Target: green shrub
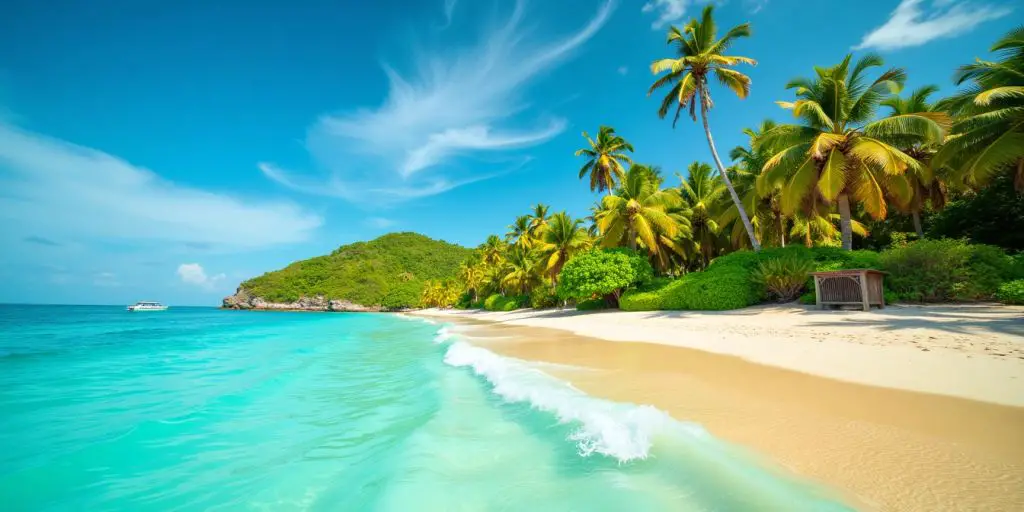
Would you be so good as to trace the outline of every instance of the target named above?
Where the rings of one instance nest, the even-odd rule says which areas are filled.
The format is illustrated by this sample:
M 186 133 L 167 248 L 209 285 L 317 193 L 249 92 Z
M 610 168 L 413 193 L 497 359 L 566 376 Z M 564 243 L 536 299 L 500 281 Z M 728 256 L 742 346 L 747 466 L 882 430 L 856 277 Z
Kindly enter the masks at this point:
M 498 294 L 493 294 L 484 301 L 484 309 L 490 311 L 511 311 L 523 308 L 528 307 L 530 300 L 529 296 L 525 295 L 513 296 L 506 296 Z
M 775 298 L 782 302 L 788 302 L 797 297 L 804 288 L 810 273 L 814 270 L 815 266 L 812 260 L 802 258 L 796 255 L 789 255 L 782 257 L 769 259 L 761 262 L 751 274 L 751 280 L 763 286 L 769 297 Z
M 816 295 L 814 291 L 813 291 L 802 294 L 799 298 L 799 302 L 806 305 L 816 305 Z
M 532 290 L 529 296 L 529 306 L 536 309 L 549 308 L 557 306 L 559 302 L 559 299 L 555 291 L 554 287 L 543 285 L 542 286 L 538 286 Z
M 996 294 L 996 298 L 1001 302 L 1008 304 L 1015 304 L 1019 305 L 1024 304 L 1024 279 L 1015 279 L 1017 280 L 1008 281 L 1000 285 Z
M 895 292 L 885 289 L 883 293 L 884 300 L 886 304 L 892 304 L 897 303 L 901 301 L 899 295 Z
M 602 298 L 598 298 L 596 299 L 592 299 L 580 301 L 576 303 L 576 309 L 580 311 L 597 310 L 607 309 L 606 301 Z
M 612 296 L 617 301 L 623 291 L 631 287 L 648 282 L 653 276 L 653 270 L 647 258 L 627 249 L 598 249 L 582 253 L 569 260 L 560 272 L 557 290 L 559 296 L 567 299 L 586 300 L 596 297 Z
M 1014 261 L 997 247 L 982 245 L 972 245 L 963 240 L 922 240 L 886 250 L 880 255 L 884 268 L 889 274 L 886 279 L 889 288 L 902 298 L 920 302 L 937 302 L 957 300 L 983 300 L 993 298 L 1002 282 L 1012 277 L 1015 271 Z

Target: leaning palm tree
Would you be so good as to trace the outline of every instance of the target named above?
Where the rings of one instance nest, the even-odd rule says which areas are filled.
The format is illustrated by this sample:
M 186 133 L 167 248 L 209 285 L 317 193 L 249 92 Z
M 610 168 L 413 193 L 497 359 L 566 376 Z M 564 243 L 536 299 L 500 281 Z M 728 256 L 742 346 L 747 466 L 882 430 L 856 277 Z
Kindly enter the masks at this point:
M 544 267 L 545 274 L 550 278 L 553 285 L 557 283 L 557 278 L 562 268 L 569 259 L 579 251 L 587 248 L 590 244 L 590 238 L 585 229 L 581 227 L 583 221 L 579 219 L 573 219 L 564 211 L 552 216 L 543 234 L 537 249 Z
M 529 215 L 523 215 L 517 217 L 514 223 L 508 226 L 506 236 L 506 240 L 509 244 L 526 249 L 530 249 L 533 244 L 533 239 L 530 233 L 531 227 L 531 220 Z
M 705 133 L 715 163 L 737 209 L 754 250 L 759 250 L 760 246 L 748 216 L 737 193 L 729 179 L 716 149 L 709 125 L 707 111 L 713 107 L 708 80 L 709 74 L 714 74 L 717 79 L 742 99 L 748 97 L 751 81 L 748 76 L 731 68 L 739 64 L 755 65 L 756 61 L 747 57 L 723 55 L 729 46 L 738 39 L 750 35 L 749 23 L 745 23 L 732 28 L 721 38 L 717 38 L 717 29 L 713 16 L 713 6 L 709 5 L 704 8 L 701 19 L 691 19 L 681 30 L 674 26 L 669 29 L 667 43 L 676 46 L 677 56 L 656 61 L 651 66 L 652 74 L 665 74 L 656 80 L 649 89 L 648 95 L 665 86 L 671 85 L 671 89 L 662 101 L 658 114 L 663 119 L 675 105 L 674 127 L 684 108 L 689 108 L 690 118 L 696 121 L 696 107 L 698 103 Z
M 951 167 L 954 171 L 953 178 L 974 186 L 984 185 L 994 176 L 1004 169 L 1014 169 L 1015 183 L 1018 189 L 1024 192 L 1024 26 L 1012 30 L 989 48 L 1000 57 L 998 61 L 986 61 L 979 59 L 974 63 L 959 68 L 955 80 L 957 85 L 970 84 L 965 90 L 941 102 L 938 107 L 958 116 L 953 133 L 935 156 L 934 165 Z
M 906 174 L 910 187 L 911 201 L 904 205 L 897 204 L 897 208 L 911 215 L 914 227 L 918 238 L 924 238 L 924 233 L 920 215 L 927 201 L 936 209 L 941 209 L 944 205 L 947 197 L 945 184 L 940 180 L 931 164 L 932 157 L 940 146 L 940 141 L 924 140 L 918 137 L 910 137 L 897 144 L 900 149 L 923 164 L 919 168 L 909 170 Z M 915 90 L 906 98 L 894 95 L 881 102 L 881 105 L 891 108 L 890 116 L 901 116 L 914 113 L 936 112 L 934 105 L 928 101 L 928 97 L 938 91 L 938 86 L 930 85 Z
M 881 219 L 887 215 L 887 197 L 906 204 L 910 194 L 906 170 L 918 171 L 922 164 L 893 145 L 911 138 L 932 142 L 941 141 L 949 125 L 948 115 L 932 112 L 909 113 L 871 121 L 877 108 L 886 95 L 899 92 L 906 76 L 902 69 L 894 68 L 884 72 L 872 82 L 866 82 L 865 72 L 884 63 L 878 55 L 867 55 L 851 67 L 852 56 L 848 55 L 840 64 L 826 68 L 816 68 L 816 77 L 793 79 L 786 87 L 796 91 L 796 102 L 777 102 L 783 107 L 791 110 L 802 122 L 796 125 L 779 125 L 761 136 L 759 143 L 772 148 L 774 155 L 764 164 L 762 177 L 766 187 L 782 187 L 782 208 L 788 216 L 814 207 L 809 206 L 820 202 L 837 205 L 840 217 L 842 248 L 852 250 L 852 219 L 850 198 L 855 199 L 872 218 Z
M 681 182 L 680 193 L 683 203 L 691 212 L 690 221 L 692 228 L 692 237 L 701 255 L 703 266 L 707 266 L 715 254 L 720 226 L 717 220 L 719 212 L 716 211 L 722 196 L 727 191 L 721 176 L 712 175 L 712 169 L 709 164 L 698 162 L 692 162 L 688 168 L 686 177 L 676 173 Z
M 738 164 L 727 171 L 736 189 L 749 216 L 759 242 L 767 244 L 776 239 L 778 247 L 785 247 L 788 218 L 781 211 L 781 200 L 778 188 L 760 188 L 758 178 L 763 165 L 771 156 L 769 149 L 757 144 L 761 135 L 775 127 L 775 121 L 765 119 L 757 129 L 747 128 L 742 131 L 749 139 L 748 145 L 735 147 L 730 153 L 730 158 Z M 729 236 L 734 247 L 742 247 L 749 244 L 744 227 L 739 220 L 738 210 L 731 202 L 723 205 L 718 222 L 724 227 L 732 226 Z
M 676 218 L 670 215 L 668 210 L 680 202 L 678 195 L 673 189 L 663 190 L 656 188 L 647 171 L 640 166 L 634 166 L 629 171 L 615 194 L 606 196 L 602 203 L 602 209 L 597 215 L 597 225 L 603 237 L 601 242 L 608 247 L 625 245 L 635 250 L 639 242 L 653 255 L 659 251 L 661 236 L 671 240 L 679 234 L 680 224 Z
M 588 141 L 588 147 L 582 148 L 576 151 L 576 156 L 585 156 L 587 161 L 580 170 L 579 175 L 580 180 L 589 173 L 590 177 L 590 187 L 592 192 L 610 191 L 615 188 L 617 182 L 621 181 L 625 173 L 624 166 L 630 164 L 631 160 L 626 153 L 634 151 L 633 146 L 622 137 L 617 135 L 614 128 L 607 126 L 600 126 L 597 139 L 592 139 L 587 132 L 583 132 L 583 137 Z

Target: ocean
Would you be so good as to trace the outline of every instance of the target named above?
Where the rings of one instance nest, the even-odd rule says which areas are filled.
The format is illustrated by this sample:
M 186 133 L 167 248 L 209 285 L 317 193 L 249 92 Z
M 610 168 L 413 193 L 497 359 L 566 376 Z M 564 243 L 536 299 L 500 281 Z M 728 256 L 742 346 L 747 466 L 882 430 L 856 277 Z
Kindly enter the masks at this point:
M 544 372 L 546 366 L 496 355 L 459 332 L 458 326 L 390 314 L 335 314 L 225 311 L 209 308 L 173 308 L 166 312 L 126 313 L 122 307 L 0 305 L 0 507 L 6 511 L 75 510 L 312 510 L 335 511 L 387 510 L 618 510 L 641 511 L 849 510 L 826 490 L 770 468 L 754 454 L 716 438 L 700 426 L 649 406 L 612 402 L 587 395 Z

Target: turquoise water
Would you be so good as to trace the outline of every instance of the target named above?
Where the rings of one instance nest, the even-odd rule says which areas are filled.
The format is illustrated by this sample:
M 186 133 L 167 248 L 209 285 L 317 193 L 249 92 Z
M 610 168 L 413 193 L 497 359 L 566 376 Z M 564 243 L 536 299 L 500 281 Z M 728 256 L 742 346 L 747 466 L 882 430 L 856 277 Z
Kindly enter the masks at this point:
M 653 407 L 614 403 L 585 395 L 529 363 L 500 357 L 459 336 L 455 328 L 392 315 L 231 312 L 202 308 L 173 308 L 166 312 L 128 314 L 118 307 L 0 306 L 0 501 L 4 510 L 268 510 L 847 510 L 812 486 L 765 471 L 742 452 L 712 437 L 697 425 L 674 420 Z

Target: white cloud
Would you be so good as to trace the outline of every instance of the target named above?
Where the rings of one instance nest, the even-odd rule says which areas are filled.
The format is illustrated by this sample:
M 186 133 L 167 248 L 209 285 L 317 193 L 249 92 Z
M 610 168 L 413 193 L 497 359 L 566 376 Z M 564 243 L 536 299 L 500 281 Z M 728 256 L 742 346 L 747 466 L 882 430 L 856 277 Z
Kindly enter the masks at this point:
M 202 266 L 198 263 L 180 264 L 176 272 L 180 279 L 185 283 L 197 286 L 207 290 L 213 290 L 217 284 L 225 279 L 226 275 L 222 273 L 212 276 L 208 276 Z
M 305 240 L 322 223 L 322 219 L 290 203 L 275 201 L 248 201 L 170 182 L 147 170 L 108 154 L 34 133 L 0 121 L 0 221 L 29 233 L 44 233 L 57 239 L 84 239 L 117 242 L 173 242 L 227 248 L 254 248 Z
M 624 76 L 629 73 L 628 72 L 628 67 L 626 66 L 619 66 L 621 67 L 617 68 L 617 73 Z
M 264 175 L 278 183 L 303 192 L 332 196 L 359 202 L 395 202 L 442 192 L 507 171 L 508 151 L 539 145 L 565 130 L 565 119 L 533 114 L 521 97 L 536 77 L 569 57 L 607 22 L 614 7 L 614 0 L 606 0 L 583 28 L 559 40 L 545 40 L 522 27 L 525 14 L 524 1 L 517 1 L 507 21 L 499 27 L 484 28 L 481 39 L 471 47 L 453 49 L 449 44 L 436 51 L 416 54 L 413 71 L 403 74 L 386 63 L 383 68 L 389 84 L 386 98 L 381 106 L 322 116 L 308 131 L 306 144 L 315 166 L 328 177 L 292 173 L 266 161 L 258 166 Z
M 876 48 L 882 50 L 890 50 L 921 45 L 935 39 L 957 36 L 968 32 L 981 23 L 1007 15 L 1011 12 L 1010 8 L 992 5 L 972 4 L 955 0 L 933 0 L 927 7 L 924 0 L 902 0 L 886 23 L 866 35 L 856 49 Z
M 450 25 L 452 21 L 455 8 L 457 4 L 457 0 L 444 0 L 443 10 L 445 19 L 445 25 L 441 28 L 446 28 Z
M 666 26 L 677 22 L 683 18 L 686 8 L 690 4 L 690 0 L 651 0 L 642 6 L 642 12 L 647 13 L 653 12 L 657 13 L 658 17 L 651 25 L 652 29 L 659 30 Z
M 754 14 L 758 13 L 766 7 L 770 0 L 745 0 L 744 4 L 749 13 Z
M 396 223 L 396 221 L 387 218 L 379 217 L 371 217 L 366 219 L 366 223 L 370 226 L 376 228 L 385 229 L 394 226 Z

